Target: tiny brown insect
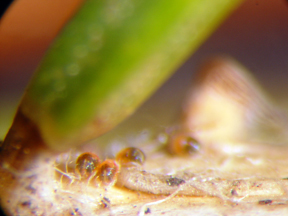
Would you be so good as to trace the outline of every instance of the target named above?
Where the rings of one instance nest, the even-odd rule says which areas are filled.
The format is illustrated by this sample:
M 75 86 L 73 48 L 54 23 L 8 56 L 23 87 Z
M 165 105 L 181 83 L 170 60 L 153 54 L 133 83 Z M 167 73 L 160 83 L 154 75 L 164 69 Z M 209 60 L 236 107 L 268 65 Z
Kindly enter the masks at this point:
M 168 150 L 171 154 L 182 155 L 192 154 L 200 150 L 200 143 L 194 138 L 184 133 L 179 133 L 172 136 L 171 136 L 170 140 L 168 144 Z
M 145 161 L 145 155 L 140 149 L 132 147 L 131 147 L 121 150 L 116 156 L 116 160 L 123 166 L 134 166 L 143 165 L 143 164 Z
M 99 165 L 98 170 L 96 176 L 97 181 L 99 181 L 100 186 L 113 186 L 115 183 L 116 182 L 119 171 L 120 171 L 118 163 L 114 160 L 109 159 L 107 160 L 106 160 Z
M 101 161 L 97 155 L 93 153 L 87 152 L 88 153 L 83 153 L 78 157 L 76 161 L 76 165 L 75 169 L 78 174 L 80 175 L 81 180 L 85 179 L 89 179 L 94 176 L 96 175 L 97 169 Z

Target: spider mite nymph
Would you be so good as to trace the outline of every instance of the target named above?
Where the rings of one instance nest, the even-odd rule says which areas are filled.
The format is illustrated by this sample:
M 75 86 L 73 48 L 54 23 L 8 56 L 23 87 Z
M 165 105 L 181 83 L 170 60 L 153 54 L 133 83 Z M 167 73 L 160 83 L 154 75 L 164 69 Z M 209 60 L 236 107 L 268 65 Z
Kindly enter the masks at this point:
M 190 155 L 194 154 L 200 150 L 200 143 L 195 138 L 190 135 L 186 133 L 179 133 L 179 132 L 172 135 L 171 136 L 168 141 L 168 149 L 169 153 L 182 156 L 183 155 Z
M 97 174 L 96 175 L 96 181 L 100 183 L 99 184 L 101 187 L 106 186 L 113 186 L 117 180 L 117 177 L 120 170 L 119 164 L 114 160 L 110 159 L 109 159 L 107 160 L 106 160 L 99 165 Z
M 144 153 L 139 149 L 134 147 L 129 147 L 120 151 L 116 156 L 116 161 L 118 161 L 121 165 L 122 166 L 141 166 L 145 162 L 145 158 L 146 158 Z
M 80 180 L 84 180 L 92 178 L 96 175 L 97 169 L 101 162 L 99 158 L 96 154 L 88 152 L 87 153 L 83 153 L 77 158 L 76 163 L 75 169 L 76 173 L 80 176 Z
M 116 183 L 118 175 L 120 171 L 120 165 L 124 167 L 127 166 L 138 166 L 143 164 L 145 160 L 145 156 L 143 152 L 139 149 L 131 147 L 121 150 L 116 156 L 116 160 L 114 160 L 110 159 L 106 160 L 99 165 L 97 174 L 96 175 L 96 181 L 99 181 L 101 187 L 102 186 L 112 186 Z

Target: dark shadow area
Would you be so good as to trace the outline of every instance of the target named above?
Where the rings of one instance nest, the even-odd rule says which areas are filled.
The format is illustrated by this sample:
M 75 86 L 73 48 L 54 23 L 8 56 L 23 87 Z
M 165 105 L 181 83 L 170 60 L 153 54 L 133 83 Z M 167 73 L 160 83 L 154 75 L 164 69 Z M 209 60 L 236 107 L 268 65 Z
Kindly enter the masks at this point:
M 13 1 L 14 0 L 1 0 L 0 3 L 0 19 L 1 19 L 3 15 Z
M 5 214 L 3 210 L 2 210 L 0 206 L 0 216 L 5 216 Z

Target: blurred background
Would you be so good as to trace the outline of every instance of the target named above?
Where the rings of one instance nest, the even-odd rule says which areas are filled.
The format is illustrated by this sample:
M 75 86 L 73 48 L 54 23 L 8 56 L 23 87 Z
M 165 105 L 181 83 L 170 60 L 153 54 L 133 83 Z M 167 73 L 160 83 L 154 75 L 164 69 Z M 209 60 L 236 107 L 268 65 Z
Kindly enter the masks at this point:
M 192 77 L 199 65 L 209 57 L 219 54 L 224 54 L 232 56 L 252 71 L 263 86 L 278 103 L 288 107 L 288 101 L 286 97 L 288 90 L 288 2 L 284 0 L 246 0 L 214 33 L 178 70 L 134 115 L 105 137 L 121 136 L 119 131 L 126 129 L 130 133 L 139 132 L 148 127 L 161 130 L 174 122 L 178 115 L 187 90 L 191 84 Z M 18 0 L 13 2 L 0 21 L 0 139 L 3 139 L 10 125 L 18 103 L 24 90 L 50 43 L 83 0 L 64 0 L 58 1 L 40 0 Z

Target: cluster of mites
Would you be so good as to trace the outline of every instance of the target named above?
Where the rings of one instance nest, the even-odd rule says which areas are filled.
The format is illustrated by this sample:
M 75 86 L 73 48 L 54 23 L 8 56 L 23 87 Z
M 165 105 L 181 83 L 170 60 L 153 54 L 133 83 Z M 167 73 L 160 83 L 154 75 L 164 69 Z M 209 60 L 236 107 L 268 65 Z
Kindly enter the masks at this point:
M 95 154 L 90 152 L 82 153 L 77 159 L 75 168 L 76 172 L 80 177 L 81 181 L 84 180 L 92 181 L 95 179 L 97 185 L 102 186 L 113 186 L 117 180 L 117 176 L 120 171 L 120 167 L 133 167 L 142 166 L 145 160 L 145 155 L 139 148 L 130 147 L 122 150 L 117 154 L 115 160 L 111 159 L 108 159 L 102 162 L 99 157 Z M 199 143 L 193 138 L 184 134 L 179 133 L 175 135 L 170 137 L 170 141 L 168 143 L 168 151 L 172 154 L 181 155 L 188 154 L 192 154 L 199 150 Z
M 115 160 L 111 159 L 108 159 L 102 162 L 96 154 L 88 152 L 87 153 L 83 153 L 77 158 L 75 170 L 82 180 L 88 180 L 89 182 L 95 180 L 97 185 L 102 186 L 113 186 L 117 180 L 117 176 L 120 170 L 120 166 L 140 166 L 144 163 L 145 159 L 145 155 L 140 149 L 132 147 L 124 149 L 117 154 Z

